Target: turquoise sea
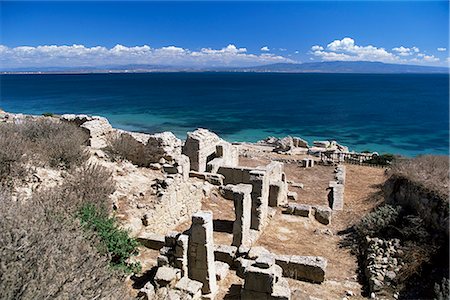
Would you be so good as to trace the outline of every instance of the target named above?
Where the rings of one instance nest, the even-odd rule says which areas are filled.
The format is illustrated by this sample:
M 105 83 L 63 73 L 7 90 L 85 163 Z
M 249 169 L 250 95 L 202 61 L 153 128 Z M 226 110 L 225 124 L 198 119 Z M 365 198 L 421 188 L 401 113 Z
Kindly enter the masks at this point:
M 449 74 L 388 74 L 297 74 L 275 73 L 151 73 L 139 74 L 0 75 L 0 108 L 10 112 L 20 112 L 29 114 L 56 113 L 82 113 L 106 116 L 114 126 L 124 129 L 151 133 L 165 131 L 171 131 L 181 138 L 186 138 L 186 132 L 199 127 L 209 128 L 229 141 L 256 141 L 269 136 L 282 137 L 288 135 L 299 136 L 311 142 L 315 140 L 333 139 L 358 151 L 368 150 L 401 154 L 411 156 L 427 153 L 449 155 Z

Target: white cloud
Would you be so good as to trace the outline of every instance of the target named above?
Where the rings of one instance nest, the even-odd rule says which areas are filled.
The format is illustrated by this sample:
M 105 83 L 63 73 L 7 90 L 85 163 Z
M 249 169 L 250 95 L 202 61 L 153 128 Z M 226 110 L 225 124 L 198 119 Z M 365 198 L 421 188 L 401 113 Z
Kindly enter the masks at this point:
M 439 47 L 438 49 L 437 47 L 437 51 L 441 52 L 445 52 L 447 49 L 443 47 Z
M 265 46 L 261 47 L 260 51 L 270 51 L 269 47 L 268 46 Z
M 427 55 L 420 53 L 420 49 L 417 47 L 407 47 L 401 46 L 392 48 L 392 53 L 384 48 L 371 45 L 363 46 L 356 44 L 354 38 L 346 37 L 340 40 L 334 40 L 325 47 L 318 45 L 311 46 L 311 54 L 324 61 L 369 61 L 391 63 L 406 63 L 411 62 L 429 64 L 434 64 L 440 60 L 432 55 Z
M 297 50 L 293 53 L 298 54 L 300 52 Z
M 414 46 L 410 48 L 405 47 L 403 46 L 399 46 L 401 47 L 396 47 L 391 50 L 395 51 L 400 56 L 410 56 L 414 54 L 415 53 L 419 53 L 420 51 L 420 49 L 419 48 Z
M 232 44 L 220 49 L 202 48 L 198 51 L 194 51 L 172 45 L 159 48 L 152 48 L 148 45 L 128 47 L 123 45 L 117 45 L 111 48 L 107 48 L 102 46 L 88 47 L 75 44 L 71 46 L 45 45 L 35 47 L 25 46 L 10 48 L 0 44 L 0 67 L 5 68 L 32 67 L 53 66 L 80 67 L 109 65 L 132 64 L 149 64 L 168 65 L 191 66 L 247 66 L 258 65 L 281 62 L 295 62 L 292 60 L 282 56 L 265 53 L 259 55 L 248 53 L 247 48 L 240 48 Z
M 278 50 L 283 52 L 288 50 L 285 48 L 278 48 L 280 49 Z
M 392 62 L 397 60 L 396 56 L 391 53 L 387 52 L 384 48 L 380 48 L 370 45 L 366 46 L 362 46 L 356 45 L 354 39 L 346 37 L 341 40 L 336 40 L 332 42 L 327 45 L 326 49 L 318 45 L 316 45 L 311 48 L 313 55 L 327 61 L 334 60 L 359 61 L 388 61 Z

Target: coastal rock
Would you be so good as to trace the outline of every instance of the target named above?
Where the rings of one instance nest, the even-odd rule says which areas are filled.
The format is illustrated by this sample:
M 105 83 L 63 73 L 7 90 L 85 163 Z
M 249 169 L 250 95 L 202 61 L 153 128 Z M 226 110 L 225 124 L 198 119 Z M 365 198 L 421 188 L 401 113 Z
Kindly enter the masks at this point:
M 102 117 L 94 116 L 91 120 L 87 121 L 80 125 L 81 128 L 86 130 L 89 134 L 90 138 L 89 140 L 89 144 L 92 148 L 96 149 L 103 148 L 107 146 L 108 134 L 112 131 L 112 127 L 106 118 Z

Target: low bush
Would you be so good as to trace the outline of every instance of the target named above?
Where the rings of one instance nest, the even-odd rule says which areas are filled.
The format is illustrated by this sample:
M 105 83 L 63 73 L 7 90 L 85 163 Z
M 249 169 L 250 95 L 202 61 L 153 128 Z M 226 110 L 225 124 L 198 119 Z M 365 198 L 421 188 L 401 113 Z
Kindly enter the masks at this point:
M 14 201 L 4 193 L 0 195 L 0 299 L 112 299 L 125 299 L 129 297 L 119 274 L 110 270 L 108 259 L 97 252 L 92 242 L 83 237 L 83 231 L 78 220 L 65 213 L 64 209 L 60 205 L 66 200 L 56 191 L 46 191 L 35 195 L 26 202 Z
M 394 160 L 395 160 L 395 156 L 392 154 L 383 154 L 381 155 L 373 155 L 373 157 L 369 160 L 364 161 L 364 163 L 377 165 L 386 166 L 391 165 Z
M 389 175 L 403 177 L 411 181 L 415 182 L 428 189 L 439 193 L 447 199 L 448 199 L 448 192 L 450 180 L 449 177 L 449 156 L 423 155 L 415 158 L 396 161 L 392 166 L 389 172 Z
M 149 163 L 149 153 L 144 145 L 135 140 L 133 137 L 128 134 L 122 134 L 119 136 L 111 139 L 106 150 L 115 160 L 125 159 L 139 166 L 148 167 Z
M 360 237 L 371 236 L 378 236 L 384 231 L 391 225 L 397 223 L 400 213 L 400 207 L 394 207 L 390 205 L 384 205 L 379 207 L 375 210 L 364 217 L 355 227 L 356 230 Z
M 15 128 L 9 124 L 4 124 L 0 126 L 0 183 L 9 184 L 5 181 L 11 181 L 12 179 L 24 176 L 25 170 L 24 164 L 25 160 L 25 156 L 27 149 L 27 145 Z
M 95 232 L 99 239 L 98 249 L 109 256 L 112 267 L 122 270 L 128 273 L 140 271 L 140 265 L 137 263 L 129 263 L 129 258 L 137 253 L 138 242 L 129 236 L 128 232 L 119 228 L 115 217 L 110 217 L 106 211 L 91 203 L 85 203 L 79 211 L 79 217 L 84 228 Z
M 66 194 L 73 194 L 82 203 L 75 205 L 78 210 L 83 203 L 90 203 L 100 208 L 106 208 L 107 206 L 108 196 L 115 191 L 115 184 L 111 176 L 113 175 L 105 168 L 95 164 L 85 164 L 81 167 L 70 171 L 65 183 L 62 188 Z

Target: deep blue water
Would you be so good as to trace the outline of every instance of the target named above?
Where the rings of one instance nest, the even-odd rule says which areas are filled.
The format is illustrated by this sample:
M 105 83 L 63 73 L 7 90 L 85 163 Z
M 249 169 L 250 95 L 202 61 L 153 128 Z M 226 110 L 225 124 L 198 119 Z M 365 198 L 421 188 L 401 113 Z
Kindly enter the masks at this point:
M 449 74 L 434 75 L 328 74 L 233 73 L 151 73 L 147 74 L 94 74 L 72 75 L 0 75 L 1 86 L 0 107 L 7 111 L 40 114 L 44 112 L 97 114 L 107 117 L 115 127 L 144 132 L 172 131 L 181 138 L 185 138 L 187 132 L 199 127 L 209 128 L 229 141 L 255 141 L 270 136 L 281 136 L 291 135 L 303 137 L 311 142 L 317 139 L 333 139 L 355 150 L 367 150 L 396 153 L 411 156 L 425 153 L 448 154 L 449 136 Z

